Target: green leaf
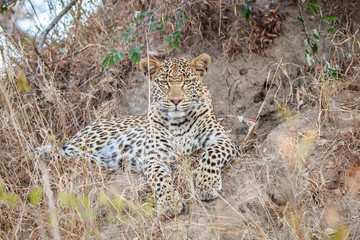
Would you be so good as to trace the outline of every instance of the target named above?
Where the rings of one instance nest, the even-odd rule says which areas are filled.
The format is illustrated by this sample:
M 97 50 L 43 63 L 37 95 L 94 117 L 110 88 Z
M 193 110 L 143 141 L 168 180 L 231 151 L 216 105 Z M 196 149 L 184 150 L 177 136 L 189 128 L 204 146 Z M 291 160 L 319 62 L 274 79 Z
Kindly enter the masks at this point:
M 233 8 L 235 17 L 237 17 L 236 5 L 234 5 Z
M 162 23 L 160 26 L 156 28 L 156 30 L 164 32 L 165 31 L 162 31 L 164 25 Z M 163 33 L 162 32 L 162 34 L 163 34 Z
M 140 46 L 138 46 L 135 51 L 138 53 L 142 53 L 143 51 Z
M 331 25 L 328 21 L 324 19 L 324 23 L 327 25 Z
M 129 53 L 129 57 L 131 60 L 135 51 L 135 47 L 134 45 Z
M 169 43 L 171 42 L 172 36 L 170 36 L 164 40 L 164 42 Z
M 329 33 L 335 32 L 339 29 L 336 28 L 331 28 L 326 31 Z
M 252 14 L 250 10 L 247 10 L 246 16 L 245 16 L 247 21 L 249 22 L 251 15 Z
M 298 20 L 303 23 L 305 21 L 299 16 L 298 15 Z
M 109 66 L 112 67 L 114 66 L 114 56 L 111 56 L 109 62 Z
M 140 55 L 138 53 L 134 52 L 134 53 L 131 59 L 132 59 L 132 63 L 134 64 L 136 62 L 140 62 Z
M 109 53 L 104 56 L 104 60 L 114 54 L 110 53 Z
M 110 49 L 110 53 L 115 54 L 113 53 L 117 53 L 117 50 L 113 49 Z
M 122 60 L 123 59 L 125 58 L 125 54 L 122 52 L 120 52 L 120 56 Z
M 327 21 L 334 21 L 338 19 L 336 16 L 329 16 L 325 18 Z
M 176 50 L 180 50 L 180 48 L 176 40 L 175 42 L 174 40 L 173 45 Z
M 315 33 L 313 33 L 314 38 L 319 41 L 320 40 L 319 36 Z
M 187 13 L 184 11 L 184 15 L 185 21 L 185 23 L 188 19 Z
M 153 22 L 151 25 L 150 23 L 150 28 L 154 30 L 156 30 L 156 26 Z
M 242 12 L 242 16 L 245 17 L 246 15 L 247 8 L 246 10 L 245 5 L 242 5 L 241 12 Z
M 255 4 L 250 2 L 246 4 L 249 8 L 250 7 L 255 6 L 253 5 Z
M 118 54 L 116 54 L 115 57 L 115 62 L 117 65 L 120 61 L 120 58 Z
M 103 62 L 103 68 L 106 68 L 108 64 L 109 60 L 109 58 L 105 58 Z
M 316 7 L 312 5 L 310 5 L 311 8 L 314 14 L 317 14 L 318 12 L 318 11 Z
M 342 77 L 340 71 L 342 70 L 333 69 L 329 67 L 329 72 L 330 72 L 332 77 L 341 79 Z
M 315 1 L 314 2 L 310 2 L 310 5 L 314 7 L 321 7 L 321 4 L 319 2 Z
M 4 15 L 4 13 L 9 9 L 6 7 L 1 7 L 1 14 Z
M 318 50 L 318 48 L 317 44 L 314 43 L 312 46 L 312 51 L 314 55 Z

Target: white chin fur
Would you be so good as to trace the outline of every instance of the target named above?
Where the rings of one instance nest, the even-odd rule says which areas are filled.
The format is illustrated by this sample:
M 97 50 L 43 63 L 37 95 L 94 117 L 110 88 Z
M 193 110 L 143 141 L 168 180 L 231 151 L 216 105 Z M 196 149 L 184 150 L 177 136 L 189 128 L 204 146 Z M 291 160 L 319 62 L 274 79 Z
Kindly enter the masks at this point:
M 168 116 L 172 118 L 176 118 L 183 117 L 187 114 L 185 112 L 175 111 L 173 112 L 168 112 Z

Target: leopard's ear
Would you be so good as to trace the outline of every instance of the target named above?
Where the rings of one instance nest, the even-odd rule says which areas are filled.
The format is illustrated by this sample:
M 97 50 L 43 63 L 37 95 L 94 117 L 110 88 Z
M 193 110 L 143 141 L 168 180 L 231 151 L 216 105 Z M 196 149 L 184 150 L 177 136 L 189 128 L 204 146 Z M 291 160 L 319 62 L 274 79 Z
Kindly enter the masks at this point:
M 207 69 L 211 62 L 211 57 L 207 54 L 202 54 L 196 58 L 191 62 L 190 66 L 194 68 L 196 74 L 200 77 L 204 77 L 207 71 Z
M 159 71 L 160 67 L 161 66 L 159 62 L 156 61 L 151 59 L 143 58 L 139 63 L 140 70 L 141 70 L 147 77 L 149 73 L 150 75 L 150 81 L 153 81 L 154 77 L 155 78 Z

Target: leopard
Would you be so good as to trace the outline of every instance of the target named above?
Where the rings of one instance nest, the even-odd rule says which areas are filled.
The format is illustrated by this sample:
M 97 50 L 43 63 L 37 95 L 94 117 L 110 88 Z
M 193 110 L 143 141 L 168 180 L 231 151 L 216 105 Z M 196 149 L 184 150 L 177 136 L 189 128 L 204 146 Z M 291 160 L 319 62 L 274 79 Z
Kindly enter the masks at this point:
M 203 80 L 211 63 L 211 57 L 207 54 L 202 54 L 191 61 L 181 58 L 171 58 L 160 62 L 150 58 L 140 59 L 139 66 L 149 83 L 148 116 L 124 116 L 117 118 L 99 120 L 87 126 L 74 135 L 62 148 L 66 155 L 74 157 L 84 154 L 88 157 L 109 169 L 116 171 L 125 170 L 142 172 L 155 195 L 157 212 L 168 217 L 172 217 L 183 212 L 184 205 L 174 184 L 172 172 L 181 159 L 181 154 L 187 156 L 197 151 L 201 151 L 194 182 L 196 195 L 201 200 L 212 200 L 217 198 L 222 189 L 222 179 L 221 172 L 226 163 L 239 154 L 238 149 L 229 137 L 228 133 L 217 119 L 214 111 L 211 93 Z

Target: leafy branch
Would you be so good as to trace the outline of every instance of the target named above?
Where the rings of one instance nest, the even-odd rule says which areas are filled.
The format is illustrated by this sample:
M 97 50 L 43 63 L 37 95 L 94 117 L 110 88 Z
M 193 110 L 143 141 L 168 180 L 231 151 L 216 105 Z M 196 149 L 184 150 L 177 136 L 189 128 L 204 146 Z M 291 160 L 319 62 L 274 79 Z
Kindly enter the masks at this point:
M 121 59 L 128 57 L 133 63 L 140 61 L 140 55 L 143 51 L 144 44 L 138 44 L 139 40 L 141 40 L 143 35 L 140 31 L 141 29 L 144 31 L 148 29 L 159 32 L 164 38 L 164 42 L 168 44 L 168 52 L 173 48 L 179 51 L 179 41 L 181 38 L 181 31 L 183 24 L 185 24 L 188 19 L 187 15 L 185 11 L 180 11 L 173 17 L 167 14 L 165 16 L 161 15 L 157 20 L 154 12 L 145 11 L 137 16 L 135 22 L 137 27 L 126 29 L 123 37 L 124 41 L 132 45 L 128 54 L 124 53 L 115 49 L 110 49 L 108 54 L 104 55 L 103 66 L 105 68 L 108 66 L 113 67 L 114 65 L 119 63 Z M 167 22 L 174 25 L 174 32 L 167 32 L 165 28 L 164 28 Z
M 299 13 L 298 19 L 303 25 L 304 30 L 306 37 L 306 45 L 310 47 L 310 52 L 306 46 L 305 51 L 305 55 L 308 65 L 311 66 L 314 61 L 313 57 L 319 62 L 319 60 L 316 54 L 318 51 L 318 44 L 322 39 L 327 37 L 327 34 L 332 33 L 337 31 L 337 28 L 333 27 L 331 23 L 332 21 L 336 21 L 337 17 L 333 16 L 329 16 L 325 18 L 322 13 L 321 7 L 322 7 L 321 3 L 316 1 L 306 2 L 306 12 L 310 15 L 318 15 L 322 21 L 325 25 L 330 26 L 326 33 L 321 33 L 319 25 L 319 32 L 317 29 L 313 29 L 312 35 L 310 35 L 307 29 L 306 24 L 303 17 L 301 5 L 301 1 L 304 4 L 306 0 L 298 1 L 298 5 Z
M 245 18 L 248 23 L 252 14 L 252 13 L 250 9 L 253 5 L 254 7 L 254 3 L 249 3 L 243 2 L 245 3 L 241 4 L 241 16 Z M 235 17 L 237 17 L 238 14 L 237 13 L 239 5 L 239 1 L 237 0 L 236 0 L 234 5 L 233 8 Z M 240 2 L 242 2 L 241 0 Z

